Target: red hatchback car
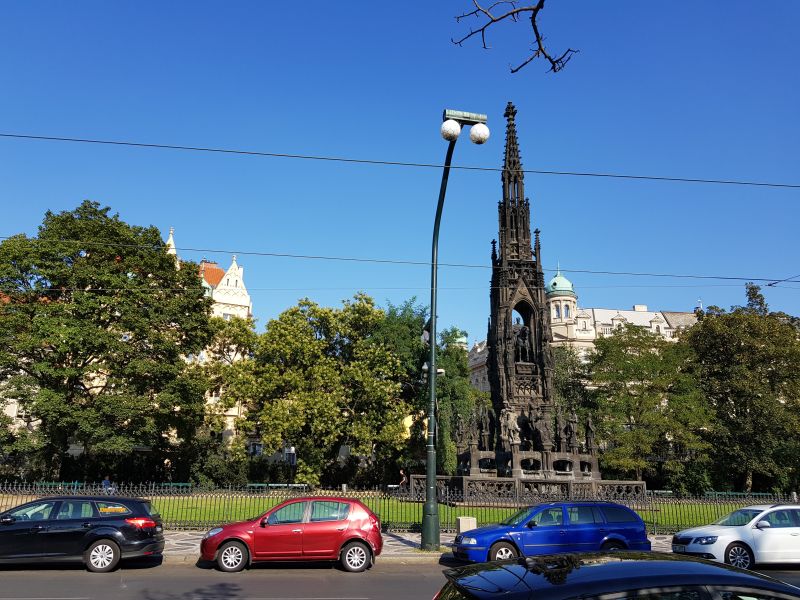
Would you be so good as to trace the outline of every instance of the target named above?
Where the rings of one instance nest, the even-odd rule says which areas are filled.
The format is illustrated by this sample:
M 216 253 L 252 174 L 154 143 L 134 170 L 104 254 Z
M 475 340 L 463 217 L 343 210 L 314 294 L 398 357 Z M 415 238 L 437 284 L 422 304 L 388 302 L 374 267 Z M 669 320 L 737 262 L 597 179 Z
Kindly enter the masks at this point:
M 333 497 L 307 497 L 287 500 L 256 519 L 212 528 L 201 541 L 201 556 L 203 560 L 214 561 L 222 571 L 232 572 L 239 571 L 254 561 L 340 561 L 345 571 L 358 572 L 365 570 L 381 552 L 383 544 L 379 519 L 369 508 L 356 499 Z

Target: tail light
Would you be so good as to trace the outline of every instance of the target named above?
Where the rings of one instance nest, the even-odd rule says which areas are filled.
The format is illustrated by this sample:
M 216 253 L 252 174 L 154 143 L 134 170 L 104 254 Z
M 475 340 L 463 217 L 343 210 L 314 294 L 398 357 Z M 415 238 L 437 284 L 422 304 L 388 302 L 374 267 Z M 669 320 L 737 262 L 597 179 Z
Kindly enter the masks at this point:
M 376 515 L 370 513 L 369 518 L 371 524 L 376 530 L 380 531 L 380 522 Z
M 125 522 L 137 528 L 143 529 L 144 528 L 154 528 L 158 525 L 153 519 L 144 517 L 145 518 L 139 517 L 141 518 L 131 518 L 125 519 Z

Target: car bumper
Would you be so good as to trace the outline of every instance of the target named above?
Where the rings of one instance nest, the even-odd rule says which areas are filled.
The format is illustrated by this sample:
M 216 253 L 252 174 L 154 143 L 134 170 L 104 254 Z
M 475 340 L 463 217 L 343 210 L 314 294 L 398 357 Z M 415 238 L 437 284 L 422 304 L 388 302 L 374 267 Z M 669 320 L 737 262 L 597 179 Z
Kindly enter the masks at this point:
M 453 546 L 452 552 L 454 557 L 455 558 L 462 561 L 475 562 L 485 562 L 488 555 L 488 550 L 486 547 L 470 545 L 466 546 L 461 545 L 459 546 Z
M 162 554 L 165 546 L 165 542 L 162 538 L 161 540 L 146 540 L 132 544 L 127 544 L 121 548 L 121 558 L 130 558 L 157 555 Z
M 201 559 L 207 561 L 211 561 L 215 560 L 216 556 L 216 552 L 218 548 L 219 544 L 212 538 L 205 538 L 201 541 L 200 548 Z
M 718 544 L 707 545 L 695 544 L 682 545 L 674 544 L 673 543 L 672 548 L 673 553 L 698 557 L 719 562 L 723 562 L 723 555 L 724 549 Z
M 640 542 L 630 542 L 629 548 L 630 550 L 647 551 L 651 551 L 652 547 L 651 543 L 648 539 Z

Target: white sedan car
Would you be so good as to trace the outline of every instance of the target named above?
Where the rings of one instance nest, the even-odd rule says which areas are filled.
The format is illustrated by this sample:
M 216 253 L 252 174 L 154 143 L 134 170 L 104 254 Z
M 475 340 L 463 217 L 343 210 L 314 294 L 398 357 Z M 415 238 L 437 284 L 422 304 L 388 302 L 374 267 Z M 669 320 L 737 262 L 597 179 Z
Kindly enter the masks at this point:
M 800 506 L 794 505 L 777 504 L 775 505 L 754 505 L 737 510 L 709 525 L 681 531 L 674 535 L 672 541 L 672 550 L 676 553 L 692 555 L 729 564 L 741 568 L 751 568 L 756 563 L 800 563 Z

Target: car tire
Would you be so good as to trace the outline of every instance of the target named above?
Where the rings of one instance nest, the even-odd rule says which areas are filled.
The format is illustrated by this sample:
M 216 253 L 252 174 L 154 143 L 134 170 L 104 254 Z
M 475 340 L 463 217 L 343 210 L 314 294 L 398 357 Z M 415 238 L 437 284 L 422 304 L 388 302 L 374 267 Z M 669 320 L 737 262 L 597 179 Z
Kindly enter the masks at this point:
M 88 547 L 84 554 L 84 562 L 88 570 L 92 572 L 102 573 L 111 571 L 118 565 L 120 558 L 120 551 L 119 547 L 114 541 L 107 539 L 102 539 L 94 542 Z
M 735 542 L 729 545 L 725 550 L 724 559 L 725 563 L 743 569 L 752 569 L 755 563 L 752 551 L 745 545 L 741 543 Z
M 600 550 L 603 551 L 608 551 L 623 550 L 627 548 L 622 542 L 610 540 L 602 544 Z
M 371 552 L 364 543 L 354 541 L 347 544 L 343 547 L 340 556 L 340 561 L 343 568 L 349 572 L 362 572 L 368 567 L 371 561 Z
M 216 561 L 219 569 L 224 572 L 238 572 L 244 569 L 249 560 L 249 553 L 246 547 L 243 543 L 236 541 L 228 541 L 221 545 L 217 553 L 217 557 Z
M 493 561 L 503 560 L 516 558 L 519 554 L 516 548 L 512 544 L 505 542 L 498 542 L 491 546 L 489 553 L 488 560 Z

